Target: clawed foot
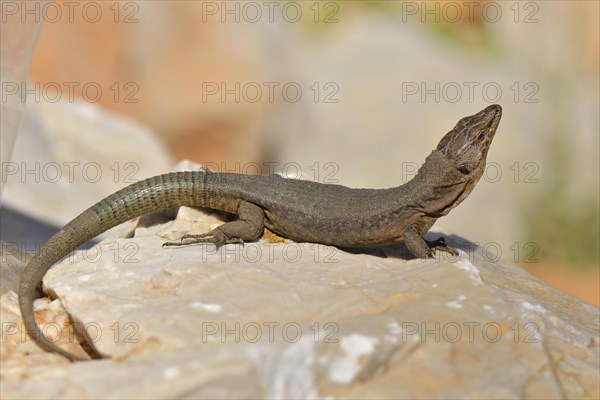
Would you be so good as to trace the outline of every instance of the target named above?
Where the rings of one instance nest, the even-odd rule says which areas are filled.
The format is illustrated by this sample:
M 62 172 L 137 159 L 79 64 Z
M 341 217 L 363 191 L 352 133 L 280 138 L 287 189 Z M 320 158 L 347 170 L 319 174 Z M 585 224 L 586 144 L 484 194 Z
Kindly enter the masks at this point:
M 441 251 L 446 252 L 454 256 L 458 256 L 459 252 L 455 249 L 447 245 L 444 238 L 442 237 L 441 237 L 433 241 L 429 241 L 425 240 L 430 249 L 430 255 L 433 259 L 434 254 L 433 250 Z
M 218 228 L 213 231 L 201 234 L 187 234 L 183 235 L 179 241 L 167 242 L 161 246 L 165 247 L 184 246 L 196 244 L 207 243 L 213 244 L 219 247 L 226 244 L 244 244 L 243 240 L 239 238 L 227 238 Z

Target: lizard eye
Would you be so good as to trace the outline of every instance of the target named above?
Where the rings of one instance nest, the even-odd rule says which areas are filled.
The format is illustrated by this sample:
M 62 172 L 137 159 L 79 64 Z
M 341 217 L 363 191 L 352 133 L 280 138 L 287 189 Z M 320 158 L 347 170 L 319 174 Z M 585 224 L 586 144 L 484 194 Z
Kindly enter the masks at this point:
M 469 173 L 469 172 L 468 168 L 464 165 L 462 165 L 458 167 L 458 171 L 465 175 Z

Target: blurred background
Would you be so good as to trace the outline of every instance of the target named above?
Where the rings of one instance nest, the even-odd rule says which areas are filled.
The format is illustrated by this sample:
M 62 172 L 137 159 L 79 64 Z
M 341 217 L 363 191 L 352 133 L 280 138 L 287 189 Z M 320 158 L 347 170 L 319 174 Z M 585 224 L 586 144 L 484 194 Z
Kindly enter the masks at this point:
M 396 186 L 409 180 L 443 135 L 461 118 L 496 102 L 504 108 L 503 118 L 489 154 L 487 173 L 467 200 L 435 225 L 445 233 L 459 235 L 477 243 L 491 263 L 500 259 L 517 263 L 545 281 L 592 304 L 599 305 L 600 75 L 599 3 L 594 1 L 459 1 L 437 2 L 387 1 L 165 1 L 13 2 L 2 0 L 2 11 L 3 31 L 3 105 L 17 97 L 26 99 L 24 118 L 9 164 L 3 163 L 3 240 L 26 240 L 32 233 L 17 221 L 27 215 L 44 226 L 39 241 L 94 202 L 133 181 L 168 171 L 183 158 L 205 164 L 216 170 L 249 173 L 284 172 L 323 182 L 374 188 Z M 10 85 L 19 82 L 19 74 L 6 78 L 8 69 L 29 72 L 27 89 Z M 85 165 L 104 171 L 102 180 L 91 179 Z M 3 122 L 3 136 L 9 132 Z

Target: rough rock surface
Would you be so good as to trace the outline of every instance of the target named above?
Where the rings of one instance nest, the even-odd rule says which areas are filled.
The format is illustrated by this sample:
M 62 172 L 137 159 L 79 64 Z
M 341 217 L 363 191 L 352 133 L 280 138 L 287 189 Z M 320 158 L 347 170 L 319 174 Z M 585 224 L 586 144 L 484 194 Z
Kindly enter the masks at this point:
M 140 218 L 133 238 L 104 240 L 92 249 L 63 260 L 48 273 L 43 285 L 57 300 L 41 299 L 35 303 L 36 314 L 45 324 L 49 337 L 59 335 L 64 347 L 80 352 L 77 336 L 68 331 L 66 308 L 78 328 L 84 325 L 94 348 L 109 359 L 70 363 L 56 355 L 44 353 L 19 331 L 20 317 L 17 306 L 15 270 L 10 259 L 3 259 L 3 281 L 1 302 L 2 328 L 1 398 L 226 398 L 317 398 L 598 398 L 600 394 L 598 379 L 599 347 L 599 310 L 542 283 L 518 267 L 506 262 L 490 262 L 464 240 L 449 237 L 462 251 L 459 257 L 442 256 L 436 260 L 408 260 L 401 245 L 351 253 L 327 246 L 277 241 L 267 236 L 258 243 L 225 246 L 216 251 L 212 245 L 162 249 L 162 242 L 178 238 L 184 231 L 203 232 L 221 222 L 221 215 L 181 208 L 174 222 L 161 213 Z

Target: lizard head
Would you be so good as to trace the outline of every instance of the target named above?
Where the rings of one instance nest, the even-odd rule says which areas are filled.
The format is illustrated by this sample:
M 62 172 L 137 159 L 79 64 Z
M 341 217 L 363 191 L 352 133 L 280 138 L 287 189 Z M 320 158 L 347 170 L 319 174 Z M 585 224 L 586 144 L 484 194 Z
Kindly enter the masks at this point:
M 483 172 L 488 151 L 500 121 L 502 112 L 502 108 L 498 105 L 491 105 L 476 114 L 462 118 L 451 131 L 444 136 L 439 143 L 436 150 L 440 152 L 464 175 L 468 175 L 474 172 L 479 178 Z

